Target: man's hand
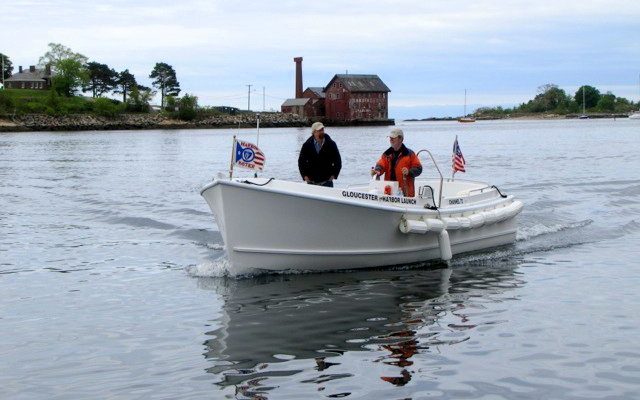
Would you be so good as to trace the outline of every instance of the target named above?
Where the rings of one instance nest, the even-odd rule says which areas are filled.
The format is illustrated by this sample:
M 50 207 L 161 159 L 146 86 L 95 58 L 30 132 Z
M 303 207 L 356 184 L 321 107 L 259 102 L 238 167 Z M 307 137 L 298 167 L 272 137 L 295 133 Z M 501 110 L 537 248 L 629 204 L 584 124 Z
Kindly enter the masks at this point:
M 404 167 L 402 169 L 402 174 L 403 176 L 407 176 L 409 173 L 409 172 L 408 168 Z
M 308 182 L 306 183 L 310 182 L 310 178 L 308 176 L 304 176 L 304 178 L 303 178 L 305 182 Z

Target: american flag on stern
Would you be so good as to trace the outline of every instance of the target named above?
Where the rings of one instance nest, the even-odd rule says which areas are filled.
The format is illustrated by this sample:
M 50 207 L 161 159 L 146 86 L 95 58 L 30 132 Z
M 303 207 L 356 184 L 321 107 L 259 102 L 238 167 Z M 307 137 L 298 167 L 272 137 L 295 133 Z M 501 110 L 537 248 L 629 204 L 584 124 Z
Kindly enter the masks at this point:
M 465 160 L 458 143 L 457 135 L 453 145 L 452 164 L 453 174 L 459 171 L 461 172 L 465 172 Z
M 262 171 L 266 160 L 264 153 L 255 145 L 253 143 L 237 140 L 236 143 L 233 162 L 237 166 L 249 169 Z

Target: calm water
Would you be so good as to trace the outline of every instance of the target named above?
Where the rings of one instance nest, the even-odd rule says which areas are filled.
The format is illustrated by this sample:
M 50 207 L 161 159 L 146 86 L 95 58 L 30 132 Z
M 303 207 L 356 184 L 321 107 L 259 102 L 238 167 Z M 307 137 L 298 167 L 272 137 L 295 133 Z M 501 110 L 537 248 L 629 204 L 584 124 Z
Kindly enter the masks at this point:
M 199 188 L 227 166 L 232 134 L 255 142 L 254 130 L 226 131 L 211 130 L 0 134 L 0 399 L 208 399 L 227 398 L 284 399 L 317 398 L 381 399 L 638 399 L 640 388 L 640 120 L 589 120 L 456 123 L 401 123 L 409 148 L 433 150 L 443 169 L 448 171 L 452 142 L 457 134 L 469 168 L 464 178 L 486 180 L 525 201 L 514 246 L 454 258 L 450 268 L 437 264 L 409 268 L 339 273 L 254 276 L 242 279 L 227 276 L 223 242 Z M 386 128 L 328 128 L 343 153 L 343 172 L 336 184 L 345 185 L 368 180 L 368 172 L 381 151 L 387 147 Z M 296 159 L 308 129 L 262 129 L 259 143 L 267 156 L 267 176 L 298 179 Z

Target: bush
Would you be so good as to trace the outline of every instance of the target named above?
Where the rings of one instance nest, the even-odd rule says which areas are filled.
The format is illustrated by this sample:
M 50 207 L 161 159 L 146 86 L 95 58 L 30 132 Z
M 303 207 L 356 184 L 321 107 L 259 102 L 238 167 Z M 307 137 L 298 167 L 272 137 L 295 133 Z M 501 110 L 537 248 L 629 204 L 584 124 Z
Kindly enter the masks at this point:
M 109 118 L 113 118 L 120 114 L 124 112 L 125 107 L 122 105 L 109 99 L 103 98 L 97 98 L 93 103 L 93 111 L 98 115 Z
M 12 114 L 15 110 L 15 103 L 14 99 L 3 90 L 1 91 L 0 92 L 0 114 Z
M 178 118 L 182 120 L 189 121 L 195 119 L 197 112 L 197 106 L 198 108 L 197 100 L 198 100 L 196 96 L 185 94 L 178 102 Z

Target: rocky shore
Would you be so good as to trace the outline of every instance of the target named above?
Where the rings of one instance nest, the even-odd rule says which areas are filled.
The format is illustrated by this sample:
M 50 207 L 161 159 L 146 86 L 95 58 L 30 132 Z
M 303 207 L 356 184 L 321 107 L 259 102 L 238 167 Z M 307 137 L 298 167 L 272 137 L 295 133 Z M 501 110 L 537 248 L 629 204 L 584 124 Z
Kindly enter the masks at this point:
M 580 118 L 582 114 L 561 114 L 540 113 L 536 114 L 525 114 L 503 115 L 487 115 L 477 116 L 476 120 L 480 121 L 485 120 L 548 120 L 573 119 L 577 119 Z M 623 113 L 589 113 L 587 115 L 588 119 L 603 119 L 608 118 L 612 119 L 621 118 L 628 118 L 630 115 Z M 414 119 L 408 119 L 404 121 L 414 122 L 419 121 L 457 121 L 457 118 L 453 117 L 430 117 L 432 118 Z
M 52 116 L 41 114 L 32 114 L 9 117 L 0 117 L 0 132 L 41 131 L 74 131 L 97 130 L 128 130 L 151 129 L 192 129 L 256 127 L 256 114 L 222 115 L 195 121 L 183 121 L 169 118 L 159 113 L 151 114 L 125 114 L 112 118 L 108 118 L 94 115 L 82 114 L 63 116 Z M 287 114 L 275 113 L 260 113 L 260 127 L 300 127 L 310 125 L 308 120 L 293 114 Z

